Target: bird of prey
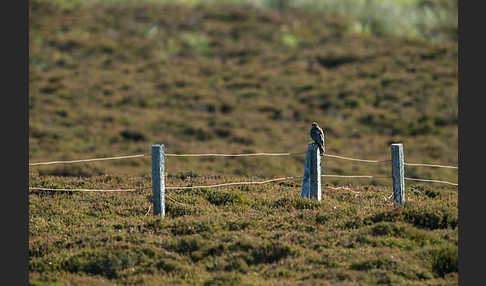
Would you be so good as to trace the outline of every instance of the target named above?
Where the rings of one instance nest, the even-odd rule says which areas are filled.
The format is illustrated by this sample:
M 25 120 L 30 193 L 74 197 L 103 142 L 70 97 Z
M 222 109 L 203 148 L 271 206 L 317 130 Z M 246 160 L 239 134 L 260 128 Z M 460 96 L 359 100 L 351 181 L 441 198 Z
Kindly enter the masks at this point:
M 320 151 L 321 156 L 323 155 L 325 151 L 324 142 L 324 135 L 323 131 L 319 126 L 317 122 L 313 122 L 312 125 L 310 132 L 310 135 L 311 137 L 315 142 L 318 146 Z

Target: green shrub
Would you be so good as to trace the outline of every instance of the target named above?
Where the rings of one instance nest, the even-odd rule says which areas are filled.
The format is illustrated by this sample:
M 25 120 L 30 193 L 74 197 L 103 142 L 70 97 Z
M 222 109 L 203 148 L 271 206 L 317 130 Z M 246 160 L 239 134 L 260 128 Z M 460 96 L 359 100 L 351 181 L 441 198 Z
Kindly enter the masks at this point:
M 180 239 L 175 243 L 171 243 L 165 248 L 168 250 L 174 251 L 181 254 L 187 255 L 202 249 L 207 246 L 207 242 L 203 240 L 200 236 L 195 236 L 193 237 L 184 237 Z
M 196 139 L 200 141 L 205 141 L 213 139 L 214 137 L 213 133 L 210 133 L 212 132 L 201 128 L 188 127 L 183 130 L 183 134 L 185 134 L 195 138 Z
M 160 269 L 168 273 L 173 272 L 179 272 L 181 269 L 181 267 L 174 261 L 170 259 L 164 258 L 154 264 L 158 270 L 159 269 Z
M 172 234 L 177 235 L 185 235 L 202 233 L 206 232 L 209 233 L 213 233 L 215 230 L 215 225 L 208 221 L 192 221 L 183 219 L 181 220 L 176 220 L 170 227 Z
M 205 197 L 211 204 L 219 206 L 221 205 L 236 204 L 242 204 L 247 201 L 246 197 L 242 194 L 238 194 L 234 192 L 227 191 L 213 190 L 207 190 L 205 193 Z
M 240 285 L 241 277 L 235 274 L 229 273 L 231 274 L 219 274 L 208 280 L 203 283 L 204 286 L 225 286 Z
M 142 132 L 133 130 L 124 130 L 120 132 L 120 136 L 125 140 L 138 142 L 139 141 L 146 141 L 146 137 L 145 136 Z
M 273 207 L 278 208 L 285 208 L 289 209 L 289 208 L 293 207 L 293 200 L 287 197 L 283 197 L 278 199 L 273 203 Z
M 349 268 L 353 270 L 366 271 L 373 269 L 380 269 L 391 270 L 397 267 L 396 262 L 393 261 L 388 259 L 371 259 L 373 260 L 368 260 L 360 262 L 355 262 L 351 264 Z
M 393 236 L 398 234 L 402 232 L 404 227 L 400 227 L 393 223 L 378 223 L 371 228 L 371 234 L 376 235 L 380 235 L 384 236 L 388 235 Z
M 369 219 L 370 220 L 375 223 L 380 222 L 392 222 L 397 221 L 400 219 L 401 215 L 399 212 L 393 211 L 389 210 L 391 211 L 384 211 L 378 212 L 370 216 Z
M 251 254 L 253 258 L 252 262 L 253 264 L 266 263 L 273 263 L 285 258 L 296 253 L 296 250 L 289 246 L 278 242 L 266 242 L 251 250 Z
M 354 216 L 352 219 L 345 221 L 343 227 L 346 229 L 356 229 L 361 227 L 362 225 L 363 227 L 363 220 L 358 216 Z
M 366 261 L 360 262 L 355 262 L 351 264 L 349 268 L 353 270 L 366 271 L 372 269 L 379 269 L 383 264 L 384 263 L 380 260 L 370 260 Z
M 433 272 L 440 276 L 440 277 L 444 277 L 446 273 L 457 272 L 458 270 L 458 251 L 457 247 L 443 247 L 438 252 L 434 253 L 433 257 L 432 268 Z
M 104 170 L 98 167 L 83 165 L 64 165 L 51 169 L 39 169 L 39 175 L 44 176 L 79 177 L 89 177 L 102 175 L 106 172 Z
M 315 209 L 320 207 L 320 203 L 314 200 L 312 200 L 301 198 L 295 198 L 283 197 L 278 199 L 273 203 L 273 207 L 278 208 L 283 208 L 292 209 L 292 208 L 301 210 L 306 209 Z
M 458 220 L 456 215 L 449 211 L 444 209 L 434 209 L 423 207 L 419 207 L 421 208 L 416 208 L 405 211 L 403 215 L 405 221 L 413 224 L 418 227 L 430 229 L 440 229 L 449 227 L 455 228 Z
M 245 259 L 239 256 L 229 256 L 231 257 L 227 259 L 227 264 L 222 268 L 226 271 L 232 272 L 237 271 L 242 273 L 246 273 L 250 270 L 249 269 L 248 265 Z
M 295 208 L 300 210 L 307 209 L 311 210 L 314 209 L 319 208 L 321 205 L 318 201 L 301 198 L 298 198 L 294 200 L 294 206 Z
M 197 209 L 188 205 L 182 205 L 176 204 L 170 201 L 166 201 L 166 214 L 167 214 L 171 217 L 178 217 L 190 215 L 193 215 L 197 213 Z
M 158 217 L 154 217 L 156 218 L 149 218 L 147 222 L 143 225 L 143 231 L 151 232 L 156 233 L 160 233 L 164 228 L 164 224 L 162 218 Z
M 55 279 L 50 279 L 46 281 L 29 281 L 29 286 L 61 286 L 65 284 L 60 281 L 56 281 Z
M 227 224 L 229 230 L 232 231 L 243 230 L 248 228 L 251 224 L 251 222 L 247 220 L 240 220 L 236 221 L 229 221 Z
M 330 219 L 330 215 L 328 214 L 323 214 L 317 213 L 316 216 L 315 221 L 316 219 L 316 223 L 320 224 L 324 224 Z
M 62 266 L 64 270 L 74 273 L 84 272 L 93 275 L 103 275 L 110 279 L 117 278 L 120 271 L 129 267 L 136 265 L 139 261 L 139 257 L 128 251 L 120 250 L 113 250 L 104 252 L 102 251 L 93 251 L 87 250 L 73 256 L 65 261 Z

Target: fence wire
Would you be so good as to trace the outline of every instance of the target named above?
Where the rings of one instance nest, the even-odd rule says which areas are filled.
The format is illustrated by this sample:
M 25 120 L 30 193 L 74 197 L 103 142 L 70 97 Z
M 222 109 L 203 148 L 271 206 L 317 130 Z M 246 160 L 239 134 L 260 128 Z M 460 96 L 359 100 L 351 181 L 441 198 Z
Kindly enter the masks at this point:
M 301 176 L 299 177 L 285 177 L 273 179 L 271 179 L 263 181 L 259 181 L 239 182 L 224 183 L 220 184 L 203 186 L 169 186 L 164 188 L 170 190 L 181 189 L 188 189 L 207 188 L 211 188 L 227 186 L 234 185 L 240 185 L 259 184 L 263 184 L 277 181 L 281 181 L 286 180 L 298 178 L 304 178 Z
M 323 156 L 335 158 L 346 160 L 363 162 L 372 163 L 376 163 L 391 162 L 391 160 L 371 160 L 354 158 L 341 156 L 337 155 L 333 155 L 325 153 L 324 152 Z
M 135 189 L 113 189 L 109 190 L 103 189 L 63 189 L 54 188 L 34 187 L 29 187 L 29 190 L 33 190 L 50 191 L 69 192 L 133 192 L 137 190 Z
M 212 153 L 190 154 L 179 154 L 167 153 L 163 156 L 170 157 L 241 157 L 264 156 L 288 156 L 299 155 L 307 152 L 296 152 L 294 153 L 248 153 L 234 154 Z M 135 155 L 119 156 L 113 157 L 97 158 L 76 160 L 64 161 L 39 162 L 37 163 L 29 163 L 29 166 L 47 165 L 58 164 L 66 164 L 86 162 L 100 161 L 111 160 L 126 159 L 137 158 L 142 157 L 147 155 L 143 154 L 137 154 Z M 324 153 L 323 156 L 345 160 L 362 162 L 371 163 L 378 163 L 391 162 L 391 160 L 376 160 L 362 159 Z M 451 166 L 435 164 L 417 163 L 409 163 L 405 162 L 404 165 L 413 166 L 419 166 L 430 167 L 443 168 L 458 169 L 458 166 Z
M 170 153 L 164 154 L 164 156 L 171 157 L 238 157 L 261 156 L 287 156 L 303 154 L 307 152 L 298 152 L 296 153 L 250 153 L 234 154 L 212 153 L 190 154 L 174 154 Z M 203 186 L 168 186 L 164 188 L 170 190 L 181 189 L 214 188 L 235 185 L 240 185 L 261 184 L 303 177 L 293 177 L 285 177 L 261 181 L 241 182 L 234 182 Z M 145 156 L 145 154 L 138 154 L 132 155 L 110 157 L 85 159 L 77 160 L 30 163 L 29 166 L 60 164 L 67 164 L 85 162 L 112 160 L 139 158 Z M 136 190 L 134 189 L 102 190 L 86 189 L 58 189 L 35 187 L 29 187 L 29 189 L 36 190 L 78 192 L 131 192 Z M 378 163 L 389 162 L 392 160 L 373 160 L 354 158 L 324 153 L 323 156 L 345 160 L 372 163 Z M 387 176 L 355 175 L 322 175 L 322 177 L 349 178 L 366 178 L 370 179 L 377 178 L 392 178 Z M 458 169 L 458 166 L 450 166 L 433 164 L 417 163 L 404 163 L 404 165 L 413 166 L 420 166 L 442 168 L 449 168 Z M 450 184 L 448 185 L 458 186 L 458 184 L 452 182 L 437 180 L 413 178 L 404 177 L 405 180 L 439 183 Z
M 87 159 L 75 160 L 67 161 L 56 161 L 46 162 L 30 163 L 29 166 L 45 165 L 60 164 L 67 164 L 85 162 L 101 161 L 110 160 L 126 159 L 131 158 L 136 158 L 146 156 L 143 154 L 139 154 L 135 155 L 120 156 L 114 157 L 97 158 Z
M 165 194 L 165 197 L 170 201 L 171 201 L 176 204 L 183 206 L 187 206 L 187 204 L 182 203 L 170 197 L 169 195 Z
M 376 178 L 393 178 L 389 176 L 380 176 L 362 175 L 322 175 L 322 177 L 328 177 L 345 178 L 367 178 L 371 179 Z
M 290 177 L 284 177 L 272 179 L 261 181 L 255 181 L 233 182 L 211 185 L 187 186 L 167 186 L 163 189 L 170 190 L 212 188 L 222 187 L 236 185 L 241 185 L 262 184 L 293 179 L 302 179 L 304 176 L 292 176 Z M 29 187 L 29 189 L 34 190 L 57 191 L 71 192 L 75 191 L 80 192 L 133 192 L 137 189 L 121 189 L 109 190 L 87 189 L 57 189 L 53 188 L 33 187 Z M 362 175 L 321 175 L 321 177 L 342 178 L 362 178 L 373 179 L 377 178 L 386 179 L 391 179 L 391 176 L 384 176 Z M 456 186 L 459 184 L 451 182 L 439 180 L 425 179 L 414 178 L 404 177 L 405 180 L 424 182 L 441 183 Z M 145 186 L 147 187 L 140 188 L 140 190 L 150 189 L 153 186 Z
M 424 182 L 431 182 L 447 184 L 455 186 L 458 186 L 458 184 L 456 183 L 445 181 L 438 180 L 424 179 L 412 178 L 404 177 L 405 180 L 417 181 Z
M 273 179 L 262 181 L 238 182 L 234 182 L 211 185 L 189 186 L 168 186 L 163 189 L 170 190 L 191 189 L 210 188 L 214 188 L 235 185 L 263 184 L 273 182 L 299 178 L 304 178 L 301 176 L 295 177 L 289 177 Z M 106 192 L 135 192 L 137 189 L 117 189 L 113 190 L 91 189 L 57 189 L 53 188 L 33 187 L 29 187 L 30 190 L 54 191 L 63 192 L 99 192 L 97 193 Z M 382 178 L 391 179 L 391 177 L 385 176 L 374 176 L 358 175 L 354 176 L 336 175 L 322 175 L 322 177 L 350 178 L 369 178 L 367 179 Z M 423 182 L 441 183 L 456 186 L 459 184 L 447 181 L 425 179 L 411 178 L 406 177 L 403 179 L 407 180 Z M 152 188 L 152 186 L 142 187 L 141 190 L 148 189 Z
M 163 156 L 170 157 L 239 157 L 260 156 L 289 156 L 303 154 L 307 152 L 298 152 L 296 153 L 257 153 L 235 154 L 229 154 L 213 153 L 191 154 L 176 154 L 168 153 Z
M 443 168 L 458 169 L 458 167 L 457 166 L 453 166 L 437 165 L 432 164 L 418 163 L 406 163 L 405 161 L 404 165 L 413 166 L 419 166 L 430 167 Z

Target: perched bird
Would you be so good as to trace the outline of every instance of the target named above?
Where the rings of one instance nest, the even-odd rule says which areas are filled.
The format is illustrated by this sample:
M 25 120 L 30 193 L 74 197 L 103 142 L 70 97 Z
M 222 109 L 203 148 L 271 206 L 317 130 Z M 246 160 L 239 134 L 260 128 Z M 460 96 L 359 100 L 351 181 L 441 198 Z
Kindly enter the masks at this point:
M 317 122 L 313 122 L 312 125 L 310 132 L 310 135 L 312 139 L 313 139 L 318 146 L 320 151 L 321 156 L 323 155 L 325 151 L 324 142 L 324 135 L 323 130 L 319 127 Z

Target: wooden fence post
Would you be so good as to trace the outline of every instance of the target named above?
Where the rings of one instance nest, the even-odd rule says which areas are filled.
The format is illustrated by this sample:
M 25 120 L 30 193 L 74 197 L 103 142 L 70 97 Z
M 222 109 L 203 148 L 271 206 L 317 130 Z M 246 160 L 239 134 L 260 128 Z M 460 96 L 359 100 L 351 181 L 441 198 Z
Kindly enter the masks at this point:
M 316 143 L 313 142 L 308 144 L 308 147 L 305 164 L 304 175 L 301 197 L 314 198 L 318 201 L 321 201 L 321 158 L 319 149 Z
M 306 155 L 306 157 L 304 169 L 304 176 L 302 186 L 302 190 L 301 194 L 302 198 L 310 198 L 310 177 L 309 179 L 310 171 L 310 165 L 311 149 L 310 142 L 309 145 Z
M 391 144 L 392 169 L 394 200 L 398 205 L 403 206 L 405 199 L 405 195 L 404 190 L 405 192 L 404 173 L 404 158 L 403 147 L 402 143 L 397 143 L 395 144 Z
M 152 184 L 153 206 L 153 215 L 159 215 L 163 218 L 165 215 L 165 194 L 164 157 L 164 144 L 160 145 L 152 145 Z

